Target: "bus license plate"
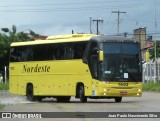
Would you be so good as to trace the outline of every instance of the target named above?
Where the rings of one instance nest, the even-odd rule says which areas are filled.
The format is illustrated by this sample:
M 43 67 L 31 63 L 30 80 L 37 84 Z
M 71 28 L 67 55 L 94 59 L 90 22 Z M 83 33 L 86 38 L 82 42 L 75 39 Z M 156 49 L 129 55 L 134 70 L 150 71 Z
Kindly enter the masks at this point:
M 127 92 L 126 91 L 122 91 L 121 90 L 120 95 L 127 95 Z

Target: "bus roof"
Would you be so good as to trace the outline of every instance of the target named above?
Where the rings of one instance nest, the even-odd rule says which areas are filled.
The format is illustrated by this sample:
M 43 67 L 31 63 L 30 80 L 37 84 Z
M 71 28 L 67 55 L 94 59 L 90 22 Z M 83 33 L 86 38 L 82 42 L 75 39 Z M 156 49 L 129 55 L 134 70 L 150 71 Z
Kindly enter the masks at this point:
M 121 36 L 112 36 L 102 35 L 104 36 L 100 36 L 96 37 L 98 36 L 92 37 L 91 41 L 105 42 L 117 42 L 121 41 L 126 42 L 134 42 L 139 43 L 139 41 L 134 39 Z
M 13 46 L 18 46 L 33 45 L 42 44 L 57 43 L 71 42 L 82 41 L 88 41 L 93 37 L 98 35 L 90 34 L 71 34 L 69 35 L 62 35 L 50 36 L 45 39 L 47 40 L 37 40 L 33 41 L 21 42 L 14 42 L 10 45 Z
M 97 35 L 92 34 L 70 34 L 68 35 L 60 35 L 50 36 L 45 39 L 48 40 L 52 40 L 65 39 L 78 38 L 88 38 L 89 37 L 90 38 Z

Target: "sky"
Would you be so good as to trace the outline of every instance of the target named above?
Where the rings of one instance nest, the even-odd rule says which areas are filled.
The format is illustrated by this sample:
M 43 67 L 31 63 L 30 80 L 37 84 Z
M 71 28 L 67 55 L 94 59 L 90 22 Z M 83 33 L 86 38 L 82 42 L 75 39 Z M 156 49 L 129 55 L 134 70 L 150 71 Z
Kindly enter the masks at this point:
M 119 34 L 126 32 L 132 35 L 134 29 L 146 27 L 147 29 L 147 34 L 155 36 L 155 31 L 157 37 L 160 37 L 160 0 L 82 0 L 78 1 L 74 0 L 0 0 L 0 28 L 4 28 L 6 27 L 11 29 L 12 25 L 16 25 L 18 31 L 27 31 L 29 28 L 39 34 L 50 36 L 50 35 L 65 34 L 71 34 L 72 30 L 74 30 L 74 33 L 90 33 L 90 17 L 92 17 L 92 21 L 94 19 L 101 19 L 104 21 L 99 24 L 99 31 L 101 34 L 112 35 L 117 34 L 117 22 L 118 14 L 112 12 L 114 11 L 127 12 L 125 13 L 120 13 L 119 20 L 120 21 L 119 28 Z M 96 34 L 96 22 L 91 21 L 92 32 Z M 156 27 L 154 26 L 156 22 Z

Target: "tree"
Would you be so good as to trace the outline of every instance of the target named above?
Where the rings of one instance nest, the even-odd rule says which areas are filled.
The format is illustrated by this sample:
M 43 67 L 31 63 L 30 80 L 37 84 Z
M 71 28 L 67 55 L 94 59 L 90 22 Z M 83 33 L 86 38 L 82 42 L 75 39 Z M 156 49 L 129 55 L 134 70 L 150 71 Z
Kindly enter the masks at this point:
M 12 30 L 11 30 L 7 28 L 3 28 L 0 30 L 4 31 L 4 32 L 9 34 L 9 36 L 7 37 L 9 37 L 11 42 L 15 42 L 18 41 L 18 37 L 16 35 L 16 26 L 14 25 L 12 25 Z M 6 33 L 5 35 L 7 36 Z
M 0 33 L 0 71 L 4 69 L 4 66 L 8 66 L 9 62 L 10 45 L 12 42 L 16 42 L 29 41 L 34 40 L 30 38 L 29 35 L 30 34 L 30 35 L 34 37 L 38 37 L 40 35 L 38 34 L 37 34 L 31 30 L 30 29 L 30 33 L 29 34 L 28 33 L 20 32 L 17 33 L 17 29 L 15 25 L 14 26 L 13 24 L 11 29 L 7 28 L 2 28 L 1 30 L 5 33 Z
M 17 34 L 19 41 L 30 41 L 31 40 L 27 33 L 21 32 L 17 33 Z
M 7 28 L 2 28 L 1 30 L 5 32 L 9 32 L 9 29 Z
M 0 32 L 0 70 L 3 70 L 4 68 L 4 66 L 8 65 L 9 59 L 9 52 L 10 38 L 4 34 L 1 34 Z
M 12 31 L 15 36 L 17 30 L 15 25 L 12 26 Z
M 156 41 L 156 57 L 159 58 L 160 58 L 160 41 Z M 149 50 L 150 55 L 150 59 L 153 59 L 154 61 L 155 57 L 155 48 L 153 48 Z

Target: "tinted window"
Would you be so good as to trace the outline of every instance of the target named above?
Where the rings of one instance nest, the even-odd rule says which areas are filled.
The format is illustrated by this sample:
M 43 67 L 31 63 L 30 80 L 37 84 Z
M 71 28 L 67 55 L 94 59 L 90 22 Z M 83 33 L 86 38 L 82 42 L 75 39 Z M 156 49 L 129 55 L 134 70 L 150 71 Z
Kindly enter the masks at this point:
M 139 45 L 135 43 L 136 44 L 130 43 L 123 43 L 122 46 L 122 53 L 127 54 L 138 54 L 139 52 Z
M 46 52 L 47 46 L 43 45 L 35 45 L 33 51 L 33 61 L 41 61 L 45 60 Z
M 121 47 L 120 43 L 101 43 L 100 46 L 101 46 L 100 49 L 101 47 L 105 54 L 106 53 L 120 53 L 121 51 Z
M 87 42 L 79 42 L 77 43 L 73 43 L 74 57 L 72 58 L 77 59 L 82 59 L 83 55 L 87 45 Z
M 85 50 L 87 43 L 88 42 L 75 42 L 73 43 L 57 43 L 51 44 L 35 45 L 25 46 L 11 47 L 10 60 L 11 62 L 15 62 L 32 61 L 37 61 L 54 60 L 59 60 L 76 59 L 82 59 L 83 54 Z
M 10 61 L 13 62 L 29 61 L 31 61 L 33 58 L 33 51 L 31 46 L 23 46 L 21 47 L 12 47 L 10 51 Z

